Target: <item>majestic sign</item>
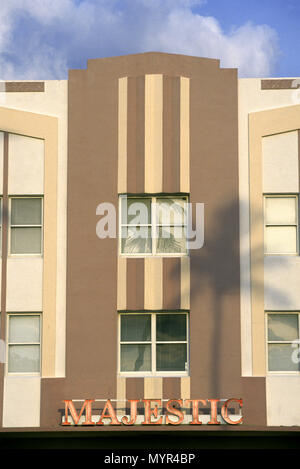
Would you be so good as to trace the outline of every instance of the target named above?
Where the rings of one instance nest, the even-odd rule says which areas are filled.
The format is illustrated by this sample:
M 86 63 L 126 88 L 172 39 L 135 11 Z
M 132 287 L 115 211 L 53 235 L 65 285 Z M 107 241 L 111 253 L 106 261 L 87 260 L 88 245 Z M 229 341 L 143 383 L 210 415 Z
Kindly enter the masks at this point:
M 182 424 L 199 425 L 206 423 L 209 425 L 217 425 L 224 424 L 237 425 L 242 423 L 243 419 L 240 410 L 243 405 L 242 399 L 232 398 L 228 399 L 170 399 L 166 401 L 159 399 L 129 399 L 126 401 L 130 410 L 128 415 L 120 413 L 120 409 L 115 410 L 110 399 L 105 400 L 85 399 L 80 410 L 76 410 L 73 400 L 64 400 L 65 406 L 65 414 L 62 420 L 62 425 L 82 425 L 86 426 L 93 425 L 144 425 L 178 425 Z M 101 402 L 105 403 L 98 415 L 93 415 L 92 406 L 95 402 Z M 238 406 L 238 413 L 230 414 L 233 410 L 230 406 Z M 165 401 L 165 405 L 161 404 Z

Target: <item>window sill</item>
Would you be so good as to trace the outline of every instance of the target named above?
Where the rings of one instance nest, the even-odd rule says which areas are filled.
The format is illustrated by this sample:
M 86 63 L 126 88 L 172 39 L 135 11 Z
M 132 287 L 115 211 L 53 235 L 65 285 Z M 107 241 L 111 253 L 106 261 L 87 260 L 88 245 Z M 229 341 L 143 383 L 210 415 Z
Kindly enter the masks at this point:
M 24 253 L 20 254 L 8 254 L 7 258 L 43 258 L 43 254 L 27 254 Z
M 171 258 L 175 257 L 178 258 L 185 257 L 189 257 L 189 253 L 179 254 L 155 254 L 156 255 L 150 254 L 121 254 L 120 252 L 119 257 L 126 258 L 167 258 L 165 257 Z
M 36 373 L 26 372 L 21 373 L 23 372 L 16 373 L 12 372 L 7 372 L 6 375 L 7 378 L 33 378 L 33 377 L 37 378 L 41 378 L 41 374 L 40 372 Z
M 154 374 L 152 373 L 146 374 L 148 373 L 132 372 L 133 373 L 127 372 L 123 372 L 125 373 L 118 373 L 117 376 L 119 378 L 186 378 L 190 376 L 189 373 L 175 372 L 166 372 L 158 373 Z
M 283 257 L 295 257 L 299 256 L 299 253 L 264 253 L 264 256 L 267 257 L 273 256 L 276 257 L 278 256 Z

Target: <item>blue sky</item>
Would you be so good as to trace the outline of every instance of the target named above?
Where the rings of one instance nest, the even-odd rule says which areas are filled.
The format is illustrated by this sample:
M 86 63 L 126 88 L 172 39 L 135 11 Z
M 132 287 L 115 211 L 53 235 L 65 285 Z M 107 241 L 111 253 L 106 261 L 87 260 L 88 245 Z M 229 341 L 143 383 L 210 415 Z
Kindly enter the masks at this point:
M 88 58 L 104 57 L 149 51 L 157 51 L 186 54 L 220 59 L 222 67 L 238 67 L 240 77 L 300 76 L 300 0 L 0 0 L 0 79 L 66 79 L 69 68 L 85 68 Z
M 266 24 L 275 30 L 278 36 L 279 55 L 277 63 L 272 76 L 300 76 L 300 0 L 215 0 L 209 1 L 199 9 L 199 14 L 215 16 L 220 22 L 225 31 L 229 32 L 232 28 L 251 20 L 252 24 Z

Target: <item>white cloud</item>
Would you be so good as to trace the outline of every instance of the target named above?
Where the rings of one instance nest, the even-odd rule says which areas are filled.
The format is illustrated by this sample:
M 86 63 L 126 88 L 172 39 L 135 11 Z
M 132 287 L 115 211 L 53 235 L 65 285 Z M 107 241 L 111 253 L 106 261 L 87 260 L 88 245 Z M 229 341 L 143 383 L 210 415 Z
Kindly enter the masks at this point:
M 157 48 L 172 52 L 186 53 L 192 55 L 221 59 L 221 66 L 226 67 L 238 67 L 240 76 L 268 76 L 272 73 L 279 53 L 277 35 L 273 29 L 266 25 L 254 25 L 249 22 L 228 34 L 223 32 L 218 21 L 212 17 L 205 17 L 194 14 L 190 11 L 177 10 L 170 13 L 164 28 L 154 37 L 148 38 L 150 48 Z
M 141 52 L 152 50 L 194 55 L 221 59 L 221 67 L 239 67 L 240 76 L 269 76 L 273 72 L 279 52 L 277 35 L 273 29 L 266 25 L 244 24 L 229 33 L 225 33 L 216 18 L 200 16 L 193 7 L 200 7 L 206 0 L 11 0 L 1 5 L 0 26 L 0 79 L 39 79 L 66 78 L 68 68 L 84 68 L 87 59 L 91 58 Z

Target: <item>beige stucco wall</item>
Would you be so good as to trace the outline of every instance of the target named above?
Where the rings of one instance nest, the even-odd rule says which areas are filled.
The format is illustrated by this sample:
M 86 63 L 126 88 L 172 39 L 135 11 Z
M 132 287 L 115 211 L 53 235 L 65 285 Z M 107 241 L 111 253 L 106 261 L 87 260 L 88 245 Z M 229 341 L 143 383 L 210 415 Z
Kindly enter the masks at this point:
M 56 338 L 55 345 L 55 359 L 54 372 L 55 376 L 65 376 L 65 296 L 66 274 L 66 218 L 67 196 L 67 97 L 68 83 L 65 79 L 64 80 L 45 81 L 45 92 L 20 92 L 0 93 L 0 105 L 5 108 L 26 111 L 57 118 L 58 126 L 57 164 L 56 173 L 57 178 L 56 225 L 55 233 L 57 245 L 56 272 L 56 297 L 54 300 L 56 304 L 56 308 L 55 334 Z M 24 190 L 31 190 L 26 186 L 26 179 L 25 181 Z M 18 190 L 22 192 L 21 185 Z M 2 165 L 0 171 L 2 176 Z
M 300 311 L 300 256 L 266 256 L 264 262 L 264 277 L 265 293 L 264 302 L 266 311 Z
M 262 141 L 263 183 L 263 193 L 294 193 L 299 191 L 298 151 L 298 131 L 292 131 L 264 137 Z
M 3 417 L 3 427 L 39 427 L 40 423 L 40 393 L 41 379 L 38 377 L 6 377 L 4 380 L 4 396 Z
M 9 150 L 8 183 L 8 195 L 42 195 L 44 192 L 44 141 L 40 139 L 28 137 L 23 135 L 9 134 Z
M 67 81 L 45 81 L 45 92 L 16 92 L 0 94 L 0 130 L 4 130 L 10 134 L 9 155 L 9 183 L 8 192 L 12 195 L 19 194 L 26 195 L 33 194 L 44 195 L 44 251 L 42 256 L 25 256 L 9 257 L 7 264 L 7 312 L 35 311 L 42 312 L 43 331 L 42 336 L 42 376 L 65 376 L 65 332 L 66 241 L 67 171 Z M 40 405 L 40 378 L 30 377 L 18 378 L 9 376 L 5 378 L 3 408 L 5 409 L 4 426 L 26 427 L 39 425 Z M 0 171 L 2 177 L 2 165 Z
M 300 376 L 273 376 L 271 377 L 267 377 L 266 382 L 267 410 L 267 426 L 300 426 L 300 402 L 299 398 L 300 392 Z
M 263 244 L 264 240 L 263 193 L 299 193 L 299 152 L 298 131 L 300 124 L 299 112 L 300 96 L 299 90 L 261 90 L 261 79 L 239 79 L 239 125 L 240 203 L 241 303 L 242 371 L 244 375 L 266 376 L 267 425 L 299 425 L 300 409 L 299 405 L 300 375 L 290 374 L 270 375 L 266 369 L 266 346 L 265 311 L 300 311 L 300 256 L 264 256 Z
M 12 257 L 7 259 L 7 295 L 6 306 L 7 312 L 42 312 L 43 308 L 43 260 L 41 256 L 21 257 Z
M 238 83 L 239 101 L 239 183 L 240 205 L 240 256 L 241 278 L 241 332 L 242 354 L 242 376 L 253 376 L 253 346 L 252 342 L 253 314 L 253 307 L 251 295 L 251 274 L 256 276 L 257 286 L 263 284 L 264 273 L 263 269 L 259 269 L 256 262 L 252 262 L 252 272 L 250 268 L 251 263 L 250 254 L 250 168 L 249 151 L 250 144 L 249 129 L 249 114 L 265 110 L 269 110 L 300 104 L 300 95 L 299 90 L 261 90 L 261 79 L 239 79 Z M 269 154 L 264 163 L 256 167 L 257 173 L 257 183 L 261 182 L 266 188 L 276 191 L 275 186 L 280 183 L 280 187 L 286 191 L 289 187 L 295 189 L 297 185 L 296 180 L 298 172 L 295 150 L 295 132 L 290 133 L 294 135 L 288 135 L 289 143 L 293 150 L 288 156 L 289 163 L 292 163 L 292 171 L 286 168 L 284 173 L 289 176 L 284 185 L 279 165 L 272 162 Z M 272 138 L 267 136 L 271 144 L 266 144 L 268 151 L 273 142 L 286 139 L 278 137 Z M 263 176 L 263 164 L 267 170 L 271 165 L 272 177 Z M 252 247 L 261 251 L 262 246 L 257 246 L 256 241 L 252 240 Z M 258 206 L 257 217 L 261 217 L 261 210 Z M 293 263 L 292 259 L 287 259 L 287 263 Z M 282 132 L 278 131 L 275 133 L 282 133 L 287 129 L 283 128 Z M 263 263 L 263 256 L 259 255 L 261 259 L 260 263 Z M 281 144 L 277 152 L 283 149 Z M 276 176 L 277 183 L 272 178 Z M 273 180 L 273 187 L 269 186 Z M 264 190 L 261 186 L 261 195 Z M 260 292 L 256 296 L 259 298 Z

